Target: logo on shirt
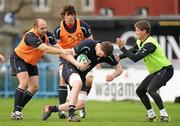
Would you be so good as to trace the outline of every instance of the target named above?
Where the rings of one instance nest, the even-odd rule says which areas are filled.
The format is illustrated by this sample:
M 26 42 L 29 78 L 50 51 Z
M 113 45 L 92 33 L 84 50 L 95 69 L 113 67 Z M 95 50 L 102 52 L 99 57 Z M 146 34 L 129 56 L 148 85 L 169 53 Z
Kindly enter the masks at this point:
M 21 67 L 18 67 L 18 71 L 21 71 Z
M 141 54 L 143 54 L 147 51 L 144 47 L 141 52 L 143 53 Z

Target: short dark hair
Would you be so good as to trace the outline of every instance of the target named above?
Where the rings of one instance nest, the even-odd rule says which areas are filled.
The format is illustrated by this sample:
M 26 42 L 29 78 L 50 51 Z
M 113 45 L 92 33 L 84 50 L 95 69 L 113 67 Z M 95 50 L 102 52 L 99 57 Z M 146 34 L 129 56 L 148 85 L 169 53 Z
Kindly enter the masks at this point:
M 112 43 L 108 41 L 103 41 L 99 44 L 101 44 L 101 50 L 106 54 L 104 55 L 108 56 L 112 54 L 114 49 Z
M 61 17 L 63 20 L 66 13 L 69 15 L 75 15 L 76 17 L 76 11 L 74 7 L 75 6 L 73 6 L 69 4 L 64 6 L 63 7 L 60 12 Z
M 136 22 L 134 26 L 136 29 L 136 27 L 140 29 L 142 32 L 142 30 L 146 30 L 147 33 L 150 34 L 151 28 L 150 22 L 146 20 L 141 20 L 137 22 Z

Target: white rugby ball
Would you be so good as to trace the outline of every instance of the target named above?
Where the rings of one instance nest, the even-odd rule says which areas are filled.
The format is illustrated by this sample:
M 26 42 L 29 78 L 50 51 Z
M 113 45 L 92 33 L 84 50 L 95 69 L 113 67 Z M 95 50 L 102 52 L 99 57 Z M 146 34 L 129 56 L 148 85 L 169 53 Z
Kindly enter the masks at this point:
M 82 62 L 86 63 L 90 63 L 90 61 L 86 55 L 85 54 L 81 54 L 77 57 L 76 61 L 77 59 L 77 62 L 81 63 Z M 79 70 L 84 71 L 86 70 L 80 70 L 82 69 L 78 68 Z

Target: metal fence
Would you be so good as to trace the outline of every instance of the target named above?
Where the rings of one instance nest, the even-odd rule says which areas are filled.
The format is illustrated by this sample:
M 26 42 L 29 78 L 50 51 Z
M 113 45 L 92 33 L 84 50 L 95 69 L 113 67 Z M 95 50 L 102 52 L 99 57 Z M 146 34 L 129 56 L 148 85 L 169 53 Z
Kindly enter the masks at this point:
M 50 63 L 40 63 L 39 65 L 38 63 L 39 77 L 39 89 L 35 96 L 36 97 L 46 97 L 55 96 L 59 93 L 57 92 L 59 80 L 58 71 L 58 64 Z M 9 97 L 14 95 L 15 90 L 19 83 L 16 77 L 15 76 L 11 76 L 11 68 L 9 64 L 2 64 L 4 65 L 0 65 L 0 97 Z

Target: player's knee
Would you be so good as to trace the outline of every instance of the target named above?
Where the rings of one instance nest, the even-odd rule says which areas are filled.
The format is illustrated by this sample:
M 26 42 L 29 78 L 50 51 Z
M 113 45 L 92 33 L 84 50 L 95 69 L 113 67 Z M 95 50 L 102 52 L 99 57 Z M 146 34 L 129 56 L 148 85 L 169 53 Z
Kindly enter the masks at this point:
M 147 91 L 151 96 L 151 94 L 155 94 L 157 92 L 155 90 L 149 87 L 148 89 L 147 87 Z
M 37 85 L 34 87 L 34 91 L 38 91 L 39 87 L 39 85 Z
M 73 88 L 75 84 L 76 87 L 82 88 L 82 81 L 80 80 L 73 80 L 75 81 L 71 81 L 70 84 Z
M 75 86 L 76 88 L 80 88 L 81 90 L 82 86 L 82 82 L 81 78 L 78 74 L 74 74 L 70 76 L 69 81 L 70 86 L 73 87 Z
M 27 88 L 28 83 L 29 79 L 30 78 L 26 78 L 22 79 L 19 79 L 19 88 L 20 86 L 22 90 L 23 89 Z
M 89 87 L 91 87 L 93 82 L 93 76 L 87 76 L 86 79 L 86 85 Z
M 20 82 L 18 86 L 18 88 L 25 90 L 27 89 L 27 83 L 22 83 Z
M 82 88 L 82 81 L 78 80 L 73 80 L 75 81 L 71 81 L 69 82 L 70 86 L 74 89 L 76 88 L 76 90 L 80 91 Z
M 136 94 L 140 97 L 145 95 L 144 91 L 140 88 L 137 88 L 136 90 Z
M 62 76 L 60 80 L 59 86 L 67 86 L 67 85 L 63 79 L 62 80 Z
M 60 83 L 59 86 L 67 86 L 67 84 L 65 83 Z
M 39 87 L 38 83 L 37 85 L 34 85 L 27 88 L 29 89 L 31 93 L 34 93 L 38 91 Z

